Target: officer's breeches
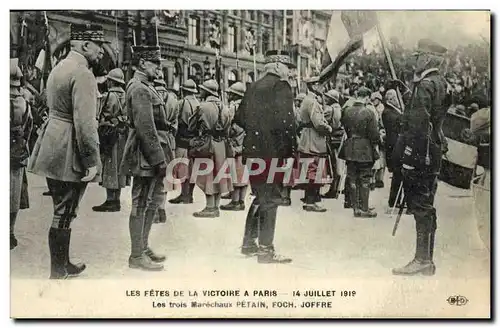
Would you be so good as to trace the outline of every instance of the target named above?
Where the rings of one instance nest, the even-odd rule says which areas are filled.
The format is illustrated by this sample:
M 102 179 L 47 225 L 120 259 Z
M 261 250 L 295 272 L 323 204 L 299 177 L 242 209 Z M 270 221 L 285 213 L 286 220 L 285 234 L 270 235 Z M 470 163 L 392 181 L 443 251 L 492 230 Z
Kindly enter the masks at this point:
M 132 187 L 132 208 L 129 221 L 129 225 L 131 240 L 131 256 L 139 256 L 148 246 L 148 238 L 154 219 L 157 210 L 164 200 L 164 185 L 163 178 L 155 177 L 134 177 Z
M 434 232 L 437 227 L 436 209 L 434 207 L 434 200 L 437 189 L 437 175 L 425 173 L 418 171 L 410 171 L 404 177 L 404 189 L 407 195 L 407 203 L 409 208 L 414 214 L 416 222 L 417 231 L 430 232 Z
M 354 209 L 361 208 L 365 211 L 369 210 L 368 209 L 368 199 L 370 184 L 372 176 L 372 171 L 373 163 L 357 162 L 347 161 L 347 175 L 349 183 L 351 200 Z M 366 200 L 363 200 L 363 205 L 361 202 L 360 195 L 364 193 Z
M 52 228 L 69 229 L 72 221 L 77 215 L 78 207 L 86 189 L 87 183 L 81 182 L 66 182 L 47 178 L 48 187 L 52 194 L 54 209 Z

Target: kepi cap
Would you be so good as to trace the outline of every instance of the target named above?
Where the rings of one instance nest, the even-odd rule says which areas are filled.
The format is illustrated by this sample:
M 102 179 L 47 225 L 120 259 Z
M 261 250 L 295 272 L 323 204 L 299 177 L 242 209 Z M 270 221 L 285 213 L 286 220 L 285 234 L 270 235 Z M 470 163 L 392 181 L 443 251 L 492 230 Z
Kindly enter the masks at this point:
M 98 43 L 110 43 L 110 41 L 105 40 L 104 35 L 104 31 L 102 26 L 97 24 L 71 24 L 70 29 L 71 30 L 70 35 L 70 40 L 81 41 L 90 41 Z
M 284 64 L 290 68 L 296 68 L 296 67 L 292 62 L 289 52 L 281 50 L 270 50 L 265 53 L 265 63 L 267 64 L 276 62 Z
M 161 51 L 159 46 L 133 46 L 133 50 L 135 58 L 141 59 L 155 63 L 161 63 Z

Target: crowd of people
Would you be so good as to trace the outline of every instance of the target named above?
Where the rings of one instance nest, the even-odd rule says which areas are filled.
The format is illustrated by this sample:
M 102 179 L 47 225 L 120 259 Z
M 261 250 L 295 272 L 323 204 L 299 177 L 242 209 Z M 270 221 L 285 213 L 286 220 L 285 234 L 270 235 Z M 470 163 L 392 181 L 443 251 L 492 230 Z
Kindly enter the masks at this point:
M 420 42 L 415 77 L 410 84 L 367 70 L 347 70 L 335 88 L 324 86 L 315 76 L 307 81 L 307 92 L 294 95 L 289 82 L 290 69 L 294 67 L 288 52 L 273 50 L 266 53 L 265 76 L 248 86 L 239 81 L 222 91 L 217 81 L 209 79 L 198 85 L 191 79 L 185 81 L 179 94 L 167 88 L 161 72 L 161 54 L 158 46 L 134 46 L 134 77 L 126 82 L 121 68 L 112 69 L 99 85 L 91 69 L 103 55 L 104 32 L 99 25 L 71 25 L 71 51 L 51 72 L 47 82 L 46 99 L 39 101 L 27 96 L 20 86 L 20 71 L 15 61 L 11 61 L 11 125 L 21 131 L 17 140 L 21 155 L 12 157 L 17 148 L 11 146 L 11 163 L 18 163 L 11 170 L 11 249 L 17 246 L 14 230 L 17 210 L 27 207 L 20 202 L 27 189 L 26 169 L 45 178 L 54 204 L 53 222 L 48 236 L 51 259 L 51 279 L 61 279 L 78 275 L 85 269 L 85 264 L 72 264 L 69 258 L 71 226 L 88 183 L 97 181 L 106 191 L 106 201 L 93 207 L 96 212 L 121 212 L 121 190 L 131 184 L 132 207 L 129 218 L 131 249 L 129 267 L 152 271 L 161 270 L 166 257 L 153 251 L 148 241 L 153 224 L 165 222 L 166 193 L 176 187 L 167 179 L 170 164 L 177 160 L 171 175 L 181 180 L 179 196 L 168 201 L 172 204 L 192 204 L 195 186 L 205 193 L 205 207 L 192 215 L 201 218 L 218 218 L 221 211 L 245 211 L 248 186 L 255 197 L 248 208 L 241 253 L 249 256 L 256 255 L 259 263 L 289 263 L 292 259 L 277 254 L 273 242 L 278 206 L 291 206 L 291 190 L 304 189 L 303 210 L 307 212 L 326 212 L 321 199 L 335 199 L 344 193 L 344 207 L 352 209 L 354 218 L 375 218 L 378 212 L 369 205 L 370 192 L 375 188 L 384 188 L 385 168 L 392 174 L 387 210 L 407 204 L 417 223 L 417 249 L 415 257 L 408 265 L 394 270 L 393 274 L 435 274 L 432 254 L 437 217 L 433 204 L 441 158 L 446 142 L 441 130 L 444 114 L 454 103 L 449 83 L 438 69 L 446 49 L 428 40 Z M 273 163 L 281 168 L 290 168 L 292 175 L 279 175 L 271 181 L 265 179 L 271 172 Z M 256 172 L 253 159 L 260 159 L 265 165 L 261 173 L 248 175 L 248 171 Z M 480 100 L 467 106 L 471 112 L 489 105 Z M 219 173 L 232 170 L 236 174 L 219 179 Z M 331 188 L 321 196 L 320 190 L 326 182 Z M 198 166 L 198 159 L 210 160 Z M 414 91 L 414 85 L 420 85 L 418 94 Z M 221 204 L 221 199 L 229 199 L 227 204 Z

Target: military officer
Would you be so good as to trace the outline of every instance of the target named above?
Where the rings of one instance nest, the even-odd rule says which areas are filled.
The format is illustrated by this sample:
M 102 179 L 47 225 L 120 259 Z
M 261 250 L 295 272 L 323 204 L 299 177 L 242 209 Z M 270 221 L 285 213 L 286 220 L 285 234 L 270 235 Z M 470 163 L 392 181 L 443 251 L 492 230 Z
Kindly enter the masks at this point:
M 191 78 L 182 85 L 181 89 L 183 90 L 184 98 L 179 101 L 179 105 L 178 132 L 176 138 L 176 158 L 184 158 L 189 159 L 188 153 L 189 141 L 194 135 L 188 128 L 189 124 L 189 120 L 198 109 L 200 104 L 195 95 L 199 93 L 196 84 Z M 178 164 L 174 167 L 176 178 L 179 179 L 184 179 L 181 188 L 181 194 L 176 198 L 169 200 L 170 203 L 175 204 L 189 204 L 193 203 L 193 193 L 195 184 L 190 182 L 191 160 L 190 165 Z
M 197 112 L 191 118 L 189 124 L 189 130 L 193 133 L 198 133 L 199 136 L 210 136 L 210 140 L 212 152 L 210 157 L 213 162 L 213 168 L 212 172 L 204 175 L 199 174 L 196 178 L 196 185 L 205 193 L 206 199 L 206 207 L 202 210 L 193 214 L 194 217 L 203 218 L 213 218 L 221 216 L 219 210 L 221 194 L 229 192 L 233 190 L 231 179 L 223 178 L 218 181 L 215 179 L 221 168 L 222 168 L 227 157 L 226 152 L 226 139 L 229 134 L 231 126 L 231 117 L 229 109 L 222 102 L 218 94 L 219 86 L 215 80 L 206 80 L 200 87 L 200 97 L 202 101 Z
M 29 155 L 28 141 L 29 141 L 33 122 L 28 102 L 24 99 L 20 89 L 22 73 L 18 65 L 18 59 L 11 59 L 10 64 L 10 165 L 10 249 L 12 250 L 17 246 L 18 242 L 15 236 L 15 226 L 18 210 L 28 208 L 22 204 L 23 192 L 27 195 L 27 186 L 23 189 L 25 170 Z
M 282 177 L 276 177 L 268 182 L 269 165 L 274 157 L 284 163 L 287 158 L 293 158 L 296 150 L 296 131 L 293 108 L 293 95 L 289 81 L 289 68 L 294 66 L 288 53 L 284 51 L 271 50 L 265 54 L 265 74 L 262 78 L 250 85 L 245 94 L 235 117 L 235 122 L 245 130 L 247 134 L 244 140 L 243 155 L 244 159 L 261 158 L 267 165 L 262 175 L 250 176 L 250 182 L 253 192 L 256 196 L 248 212 L 243 240 L 242 253 L 247 255 L 258 254 L 258 263 L 289 263 L 292 259 L 276 254 L 274 246 L 274 239 L 277 211 L 278 207 L 281 203 Z M 259 245 L 255 244 L 257 237 Z
M 235 164 L 236 179 L 233 183 L 234 190 L 231 194 L 232 199 L 230 203 L 226 205 L 222 205 L 219 209 L 223 210 L 242 211 L 245 209 L 245 199 L 247 191 L 248 182 L 243 179 L 244 172 L 245 168 L 242 157 L 243 143 L 245 135 L 245 131 L 234 122 L 232 122 L 228 140 L 230 146 L 234 154 Z M 242 99 L 245 93 L 246 89 L 245 85 L 241 82 L 236 82 L 230 86 L 227 91 L 229 103 L 229 108 L 232 121 L 239 108 Z
M 49 233 L 49 245 L 51 260 L 51 279 L 63 279 L 71 275 L 79 275 L 85 268 L 84 264 L 73 265 L 69 260 L 69 250 L 71 231 L 71 222 L 76 218 L 79 204 L 88 183 L 99 180 L 100 158 L 96 116 L 97 104 L 97 85 L 95 77 L 89 67 L 95 66 L 103 53 L 104 32 L 101 26 L 92 24 L 82 25 L 73 24 L 71 28 L 70 40 L 71 50 L 66 58 L 57 64 L 51 72 L 47 81 L 47 102 L 49 109 L 49 118 L 37 141 L 29 162 L 29 171 L 47 178 L 49 189 L 52 193 L 54 208 L 53 220 Z
M 128 119 L 125 104 L 125 93 L 124 89 L 125 84 L 123 71 L 119 68 L 115 68 L 109 72 L 107 76 L 108 92 L 103 94 L 102 107 L 99 116 L 100 138 L 102 169 L 102 180 L 101 184 L 106 190 L 107 195 L 106 200 L 103 204 L 93 207 L 93 210 L 99 212 L 119 212 L 121 208 L 120 199 L 121 189 L 130 184 L 130 177 L 121 174 L 119 169 L 123 154 L 128 132 Z
M 373 111 L 366 106 L 369 101 L 371 91 L 365 87 L 360 87 L 352 106 L 345 109 L 341 121 L 346 131 L 347 137 L 340 150 L 339 158 L 346 160 L 349 189 L 349 194 L 355 217 L 369 218 L 376 217 L 377 214 L 369 208 L 370 181 L 372 176 L 372 168 L 374 163 L 378 158 L 378 154 L 375 147 L 379 141 L 379 134 L 376 117 Z
M 161 64 L 160 48 L 156 46 L 135 46 L 133 63 L 137 68 L 126 89 L 126 105 L 130 122 L 129 132 L 121 165 L 122 174 L 133 175 L 132 190 L 132 207 L 129 222 L 129 226 L 131 241 L 131 253 L 129 259 L 129 267 L 150 271 L 162 270 L 165 256 L 157 254 L 149 247 L 148 243 L 150 231 L 158 208 L 162 203 L 164 195 L 164 180 L 168 163 L 174 158 L 175 140 L 174 136 L 177 128 L 177 112 L 167 112 L 163 99 L 154 88 L 153 83 L 158 74 Z
M 318 173 L 322 177 L 326 177 L 327 164 L 326 161 L 327 155 L 326 136 L 332 132 L 332 128 L 325 119 L 323 107 L 320 103 L 321 93 L 319 89 L 318 78 L 314 77 L 307 81 L 309 92 L 302 103 L 300 110 L 300 121 L 303 128 L 298 143 L 298 149 L 300 158 L 312 158 L 314 161 L 310 163 L 307 162 L 301 163 L 307 166 L 306 170 L 307 174 L 306 178 L 308 182 L 305 186 L 305 201 L 304 210 L 315 212 L 324 212 L 327 210 L 316 203 L 322 200 L 319 193 L 321 184 L 316 181 Z M 319 165 L 322 158 L 323 166 Z
M 409 209 L 413 212 L 416 223 L 416 250 L 414 259 L 402 268 L 393 269 L 393 274 L 400 275 L 413 275 L 417 274 L 434 275 L 436 267 L 433 261 L 434 239 L 437 222 L 436 210 L 434 206 L 434 199 L 437 188 L 437 180 L 441 165 L 441 158 L 447 147 L 446 141 L 442 129 L 442 125 L 448 108 L 446 92 L 446 81 L 437 68 L 442 64 L 446 48 L 428 39 L 421 39 L 418 44 L 413 92 L 410 104 L 403 114 L 402 132 L 396 151 L 401 160 L 404 185 Z

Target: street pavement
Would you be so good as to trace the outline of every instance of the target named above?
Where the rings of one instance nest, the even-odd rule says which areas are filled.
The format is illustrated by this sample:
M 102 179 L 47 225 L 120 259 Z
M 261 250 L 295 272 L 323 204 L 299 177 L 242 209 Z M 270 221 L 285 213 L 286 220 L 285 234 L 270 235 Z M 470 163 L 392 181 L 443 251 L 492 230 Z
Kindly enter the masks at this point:
M 340 278 L 383 278 L 392 279 L 391 268 L 405 264 L 413 258 L 415 247 L 415 224 L 412 216 L 403 215 L 396 237 L 391 236 L 395 215 L 391 218 L 385 213 L 390 179 L 386 174 L 386 188 L 372 191 L 370 202 L 377 209 L 378 217 L 373 219 L 362 219 L 354 218 L 351 210 L 343 208 L 343 196 L 338 200 L 323 200 L 322 204 L 329 210 L 325 213 L 312 213 L 303 211 L 300 200 L 304 191 L 292 191 L 292 207 L 279 207 L 275 243 L 278 252 L 294 259 L 289 265 L 262 265 L 257 263 L 255 258 L 247 258 L 240 254 L 240 249 L 246 213 L 221 211 L 221 217 L 214 219 L 200 219 L 192 217 L 192 213 L 202 209 L 205 203 L 203 193 L 197 188 L 194 194 L 195 204 L 179 205 L 166 204 L 167 223 L 153 225 L 150 245 L 156 252 L 167 255 L 164 272 L 147 272 L 127 268 L 130 246 L 128 219 L 131 204 L 129 187 L 122 191 L 122 210 L 118 213 L 95 213 L 90 207 L 104 202 L 105 190 L 97 184 L 89 185 L 81 203 L 78 218 L 72 223 L 71 260 L 81 260 L 87 264 L 87 270 L 77 279 L 163 279 L 174 277 L 240 276 L 242 280 L 260 277 L 263 273 L 279 275 L 285 274 L 292 279 Z M 471 191 L 458 189 L 440 182 L 436 199 L 436 206 L 438 214 L 438 228 L 436 238 L 435 260 L 437 272 L 433 279 L 490 279 L 490 254 L 479 239 L 473 213 Z M 49 259 L 47 233 L 51 223 L 52 199 L 41 194 L 47 190 L 44 178 L 29 174 L 30 208 L 19 213 L 15 231 L 20 245 L 11 252 L 11 278 L 16 279 L 46 279 L 49 275 Z M 178 191 L 168 193 L 168 199 L 177 197 Z M 248 209 L 252 196 L 248 194 L 246 204 Z

